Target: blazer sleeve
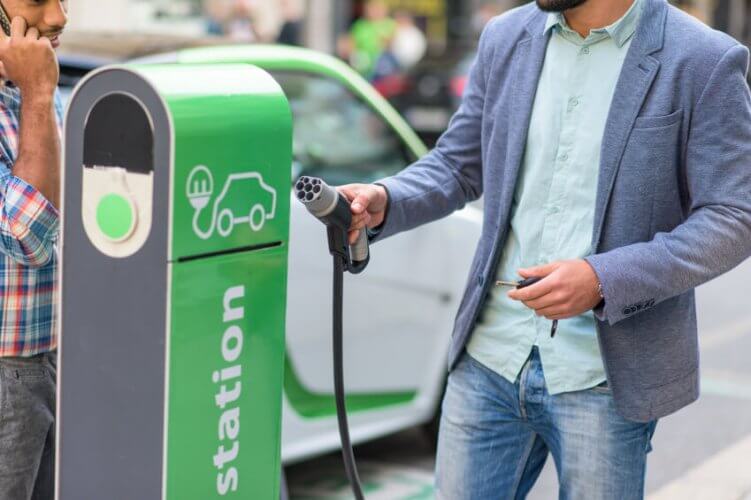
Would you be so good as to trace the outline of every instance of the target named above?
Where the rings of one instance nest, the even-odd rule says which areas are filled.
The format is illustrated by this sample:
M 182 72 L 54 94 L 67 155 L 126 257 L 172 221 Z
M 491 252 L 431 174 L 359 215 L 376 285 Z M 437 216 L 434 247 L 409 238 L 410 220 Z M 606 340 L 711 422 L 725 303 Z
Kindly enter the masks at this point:
M 691 203 L 688 218 L 671 232 L 656 234 L 651 241 L 627 246 L 587 258 L 601 281 L 605 298 L 604 308 L 597 315 L 612 324 L 651 308 L 661 302 L 685 293 L 742 263 L 751 253 L 751 96 L 746 79 L 749 54 L 745 47 L 737 45 L 730 48 L 717 63 L 694 109 L 686 148 L 685 173 Z
M 442 218 L 461 208 L 482 196 L 483 185 L 482 172 L 482 120 L 485 101 L 487 70 L 493 50 L 487 44 L 488 33 L 493 23 L 491 22 L 481 36 L 477 58 L 472 65 L 466 90 L 459 109 L 452 119 L 447 130 L 439 140 L 437 146 L 429 154 L 395 176 L 381 180 L 377 183 L 384 186 L 389 194 L 388 216 L 377 230 L 370 233 L 373 242 Z

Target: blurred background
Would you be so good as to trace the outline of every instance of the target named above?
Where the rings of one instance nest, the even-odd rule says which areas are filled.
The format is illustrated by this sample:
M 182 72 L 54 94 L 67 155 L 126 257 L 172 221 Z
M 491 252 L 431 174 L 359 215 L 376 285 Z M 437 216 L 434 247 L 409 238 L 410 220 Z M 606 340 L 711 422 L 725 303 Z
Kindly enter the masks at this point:
M 76 0 L 70 3 L 71 27 L 63 42 L 63 89 L 69 89 L 86 72 L 102 64 L 195 46 L 232 43 L 296 45 L 328 53 L 348 63 L 383 96 L 431 148 L 458 106 L 475 52 L 479 34 L 490 18 L 518 5 L 517 0 L 110 0 Z M 748 308 L 751 262 L 746 262 L 741 268 L 699 289 L 699 311 L 703 376 L 701 401 L 659 423 L 648 473 L 648 497 L 652 500 L 751 500 L 751 313 Z M 297 155 L 302 143 L 306 152 L 317 150 L 357 158 L 350 177 L 330 177 L 335 182 L 343 179 L 366 182 L 406 166 L 425 149 L 409 140 L 409 133 L 396 126 L 380 104 L 352 90 L 332 92 L 330 101 L 307 104 L 301 96 L 289 95 L 296 113 L 296 164 L 304 166 L 311 159 Z M 369 499 L 432 498 L 432 472 L 434 461 L 435 425 L 416 427 L 411 423 L 395 433 L 357 446 Z M 286 473 L 292 498 L 349 498 L 339 455 L 325 451 L 287 462 Z M 751 38 L 751 0 L 686 0 L 675 4 L 701 21 L 727 33 L 746 44 Z M 555 469 L 549 462 L 531 496 L 535 500 L 557 497 Z M 458 292 L 468 266 L 455 250 L 446 260 L 458 265 L 456 291 L 446 291 L 446 298 Z M 434 236 L 463 248 L 475 245 L 448 230 L 437 228 Z M 291 352 L 302 367 L 311 357 L 309 346 L 296 352 L 293 341 Z M 353 115 L 365 122 L 363 134 L 353 136 Z M 479 208 L 463 221 L 478 230 Z M 361 158 L 371 158 L 373 174 L 360 178 L 365 163 Z M 403 324 L 412 313 L 405 306 L 403 315 L 394 315 L 393 324 Z M 436 270 L 427 270 L 426 290 L 433 288 Z M 456 304 L 446 299 L 441 307 L 450 318 Z M 322 360 L 321 380 L 328 382 L 328 365 Z M 314 109 L 313 121 L 305 122 L 304 109 Z M 297 82 L 281 81 L 285 89 L 301 87 Z M 447 343 L 443 332 L 429 344 Z M 437 359 L 437 378 L 443 376 L 442 360 Z M 378 137 L 383 144 L 351 137 Z M 341 120 L 331 122 L 342 107 Z M 325 121 L 320 114 L 324 107 L 328 112 Z M 387 163 L 380 150 L 389 152 Z M 414 348 L 426 352 L 425 344 Z M 331 130 L 326 123 L 339 123 Z M 368 337 L 373 342 L 385 340 Z
M 364 15 L 366 0 L 108 0 L 105 7 L 102 2 L 95 0 L 78 0 L 70 3 L 72 27 L 79 30 L 133 31 L 167 33 L 197 36 L 207 33 L 234 33 L 240 37 L 238 24 L 247 23 L 255 38 L 264 41 L 275 41 L 286 21 L 298 19 L 303 44 L 324 51 L 333 51 L 340 35 L 348 32 L 353 22 Z M 452 44 L 475 36 L 486 18 L 520 4 L 513 0 L 383 0 L 391 12 L 405 11 L 415 16 L 420 27 L 426 32 L 431 52 L 442 52 Z M 747 21 L 749 5 L 746 0 L 690 0 L 680 5 L 703 20 L 742 39 L 748 34 Z M 236 22 L 226 22 L 233 16 Z
M 282 43 L 302 46 L 336 55 L 348 61 L 376 87 L 407 119 L 429 146 L 433 144 L 457 106 L 474 53 L 475 43 L 484 25 L 490 18 L 522 3 L 518 0 L 384 0 L 377 2 L 362 0 L 107 0 L 78 0 L 71 3 L 71 29 L 77 32 L 111 34 L 115 44 L 121 44 L 116 34 L 140 34 L 152 41 L 154 36 L 178 39 L 215 37 L 238 43 Z M 676 4 L 702 21 L 728 33 L 745 43 L 751 36 L 749 18 L 751 11 L 749 0 L 676 0 Z

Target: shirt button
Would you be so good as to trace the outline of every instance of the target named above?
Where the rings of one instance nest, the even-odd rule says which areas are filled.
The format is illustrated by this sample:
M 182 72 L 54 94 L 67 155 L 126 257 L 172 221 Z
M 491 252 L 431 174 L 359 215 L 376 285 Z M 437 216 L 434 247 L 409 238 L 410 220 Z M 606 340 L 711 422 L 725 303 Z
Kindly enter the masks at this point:
M 566 153 L 564 153 L 560 155 L 559 159 L 564 162 L 565 162 L 569 159 L 569 155 Z
M 578 98 L 573 98 L 569 99 L 568 103 L 567 112 L 571 112 L 578 106 L 580 102 L 579 102 Z
M 586 55 L 590 53 L 590 49 L 587 47 L 585 47 L 581 49 L 580 53 Z

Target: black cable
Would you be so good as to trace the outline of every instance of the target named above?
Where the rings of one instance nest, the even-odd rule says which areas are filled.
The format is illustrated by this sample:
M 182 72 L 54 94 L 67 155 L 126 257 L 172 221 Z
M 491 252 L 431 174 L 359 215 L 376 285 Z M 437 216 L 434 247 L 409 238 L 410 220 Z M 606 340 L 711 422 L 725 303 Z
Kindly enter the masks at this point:
M 343 368 L 343 285 L 344 263 L 340 256 L 334 255 L 333 260 L 334 267 L 333 284 L 333 349 L 334 383 L 337 414 L 345 470 L 356 500 L 364 500 L 362 490 L 352 447 L 350 440 L 346 409 Z

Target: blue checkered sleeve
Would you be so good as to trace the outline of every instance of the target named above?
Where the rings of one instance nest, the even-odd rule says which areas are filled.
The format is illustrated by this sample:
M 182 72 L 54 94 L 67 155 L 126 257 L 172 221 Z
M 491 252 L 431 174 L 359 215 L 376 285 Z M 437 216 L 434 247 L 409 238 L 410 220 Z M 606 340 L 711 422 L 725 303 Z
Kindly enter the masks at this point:
M 6 160 L 0 159 L 0 251 L 18 263 L 30 267 L 42 267 L 50 262 L 55 252 L 54 246 L 59 227 L 59 215 L 57 209 L 35 188 L 20 178 L 13 176 Z

